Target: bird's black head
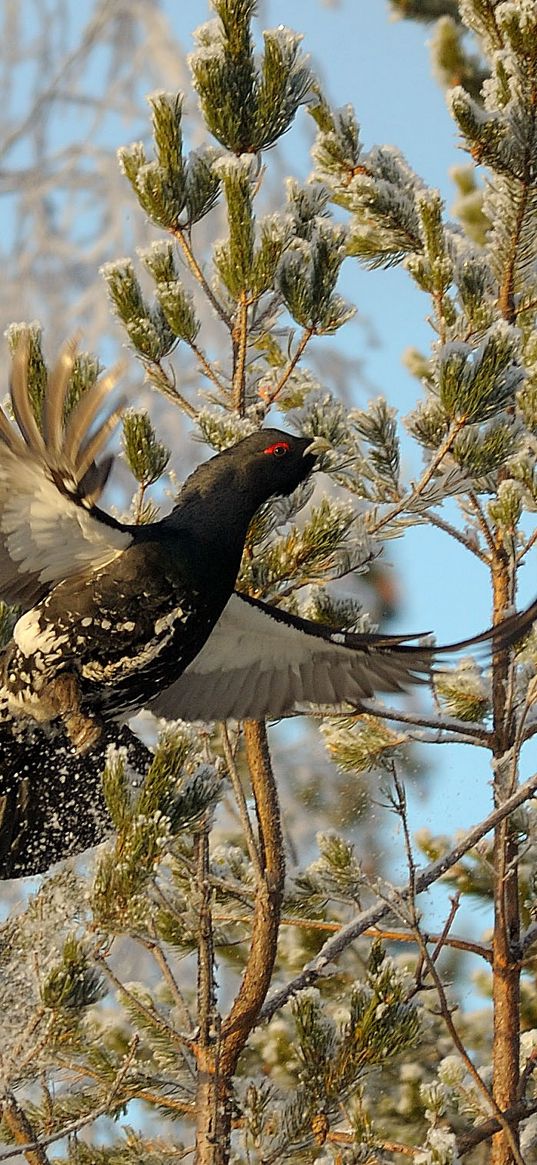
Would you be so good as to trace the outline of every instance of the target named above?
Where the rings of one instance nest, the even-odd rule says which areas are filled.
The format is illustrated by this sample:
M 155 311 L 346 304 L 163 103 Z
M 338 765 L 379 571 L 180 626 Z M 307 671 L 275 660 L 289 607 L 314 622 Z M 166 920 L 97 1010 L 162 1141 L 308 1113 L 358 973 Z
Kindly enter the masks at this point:
M 212 562 L 217 561 L 222 580 L 231 578 L 233 583 L 238 570 L 248 527 L 258 508 L 272 496 L 286 496 L 306 480 L 314 467 L 320 451 L 318 440 L 296 436 L 277 429 L 261 429 L 246 437 L 198 467 L 185 483 L 173 512 L 159 524 L 160 528 L 180 533 L 183 550 L 189 544 L 194 547 L 198 567 L 206 553 Z
M 277 429 L 270 428 L 258 431 L 246 437 L 210 461 L 209 466 L 226 476 L 232 471 L 239 489 L 246 492 L 251 498 L 254 509 L 273 495 L 287 496 L 308 477 L 315 465 L 318 456 L 312 438 L 298 437 Z
M 226 527 L 233 522 L 233 517 L 249 522 L 260 505 L 274 495 L 280 496 L 289 494 L 308 477 L 315 465 L 319 452 L 313 439 L 295 436 L 277 429 L 270 428 L 260 430 L 244 438 L 198 467 L 186 482 L 178 500 L 180 508 L 197 498 L 196 504 L 208 505 L 213 513 L 223 510 L 226 514 Z

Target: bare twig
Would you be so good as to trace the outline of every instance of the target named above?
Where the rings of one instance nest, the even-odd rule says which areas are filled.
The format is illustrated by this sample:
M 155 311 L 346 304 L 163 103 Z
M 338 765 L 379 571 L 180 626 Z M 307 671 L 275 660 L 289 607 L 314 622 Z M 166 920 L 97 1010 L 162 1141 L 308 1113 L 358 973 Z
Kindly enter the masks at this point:
M 189 346 L 194 354 L 206 378 L 210 380 L 221 393 L 228 394 L 228 387 L 220 378 L 202 350 L 198 346 L 194 341 L 190 341 Z
M 410 923 L 414 931 L 420 952 L 422 962 L 427 974 L 432 978 L 438 1000 L 440 1013 L 458 1053 L 477 1089 L 498 1121 L 505 1136 L 517 1165 L 524 1165 L 517 1142 L 517 1138 L 503 1114 L 494 1097 L 470 1057 L 455 1025 L 444 987 L 437 968 L 434 956 L 429 950 L 422 936 L 415 900 L 416 872 L 408 819 L 404 786 L 398 776 L 394 764 L 393 776 L 397 797 L 396 808 L 402 824 L 409 875 L 409 893 L 404 901 L 407 909 L 400 912 L 403 920 Z M 452 902 L 451 909 L 444 929 L 448 930 L 458 908 L 458 902 L 455 898 Z
M 177 406 L 188 416 L 193 419 L 197 418 L 198 414 L 198 410 L 177 389 L 174 377 L 170 377 L 166 371 L 161 361 L 154 361 L 144 360 L 144 366 L 148 378 L 157 389 L 161 393 L 176 406 Z
M 421 950 L 429 973 L 433 979 L 439 1002 L 440 1013 L 461 1059 L 479 1091 L 490 1108 L 498 1124 L 505 1135 L 514 1158 L 518 1165 L 524 1164 L 513 1130 L 475 1066 L 465 1047 L 456 1027 L 440 976 L 425 943 L 420 941 Z M 416 932 L 420 940 L 419 927 L 417 925 Z
M 442 933 L 428 932 L 422 932 L 425 942 L 439 944 L 469 954 L 476 955 L 491 964 L 492 958 L 490 946 L 476 943 L 464 938 L 446 934 L 444 929 Z M 280 925 L 325 933 L 338 934 L 343 928 L 343 923 L 310 918 L 297 918 L 289 916 L 281 916 Z M 364 937 L 379 938 L 386 942 L 413 944 L 417 941 L 412 931 L 403 931 L 375 926 L 367 929 L 363 933 Z M 239 916 L 222 913 L 213 915 L 215 921 L 247 925 L 251 923 L 251 916 Z
M 459 1135 L 456 1140 L 457 1151 L 460 1156 L 464 1155 L 479 1144 L 489 1139 L 502 1129 L 500 1123 L 496 1117 L 491 1117 L 467 1132 Z M 524 1120 L 537 1112 L 537 1100 L 529 1103 L 519 1101 L 503 1112 L 502 1117 L 508 1122 Z
M 468 497 L 470 506 L 477 520 L 480 529 L 490 552 L 490 562 L 496 555 L 496 547 L 493 535 L 486 519 L 479 501 L 474 492 L 469 492 Z
M 457 912 L 460 905 L 460 893 L 457 893 L 450 899 L 451 905 L 450 911 L 431 957 L 432 961 L 436 962 L 444 946 L 449 945 L 449 933 Z M 419 930 L 422 935 L 423 941 L 427 942 L 426 936 Z
M 485 563 L 490 562 L 489 558 L 477 544 L 473 540 L 432 510 L 427 512 L 427 521 L 433 526 L 441 530 L 460 543 L 467 550 Z
M 166 1035 L 170 1042 L 176 1045 L 182 1050 L 186 1048 L 193 1050 L 194 1044 L 186 1035 L 182 1035 L 166 1022 L 166 1020 L 131 992 L 116 975 L 103 956 L 97 954 L 93 956 L 97 963 L 122 996 L 129 1001 L 132 1007 L 140 1011 L 152 1025 Z
M 327 941 L 309 965 L 289 983 L 270 997 L 262 1008 L 258 1017 L 259 1022 L 270 1019 L 292 996 L 326 974 L 326 967 L 340 955 L 353 941 L 362 936 L 368 928 L 374 926 L 390 913 L 390 905 L 384 902 L 375 904 L 361 913 L 335 936 Z M 466 832 L 455 846 L 447 853 L 427 866 L 416 878 L 416 892 L 420 894 L 450 869 L 474 846 L 501 821 L 537 792 L 537 774 L 533 774 L 503 805 L 496 808 L 482 821 Z M 394 899 L 403 900 L 408 897 L 409 886 L 394 887 Z
M 164 952 L 156 935 L 153 943 L 148 941 L 144 943 L 161 971 L 169 989 L 180 1017 L 180 1022 L 184 1030 L 192 1030 L 193 1024 L 183 996 Z M 185 1046 L 182 1050 L 185 1067 L 193 1079 L 195 1074 L 192 1062 Z
M 460 737 L 459 743 L 477 744 L 483 746 L 491 743 L 491 732 L 481 725 L 454 718 L 426 715 L 419 713 L 412 713 L 381 704 L 371 699 L 363 702 L 360 711 L 364 710 L 369 714 L 384 719 L 389 719 L 404 724 L 413 725 L 420 728 L 436 729 L 439 734 L 449 732 Z

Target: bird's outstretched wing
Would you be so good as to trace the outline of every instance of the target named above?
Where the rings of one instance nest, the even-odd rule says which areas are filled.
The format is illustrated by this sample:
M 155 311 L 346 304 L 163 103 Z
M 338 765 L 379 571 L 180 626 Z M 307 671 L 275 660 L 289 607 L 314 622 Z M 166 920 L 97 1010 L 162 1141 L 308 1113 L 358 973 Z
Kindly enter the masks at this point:
M 110 403 L 110 393 L 116 382 L 115 373 L 104 376 L 85 392 L 65 421 L 65 401 L 75 358 L 75 344 L 65 346 L 48 380 L 43 400 L 41 424 L 37 423 L 29 394 L 28 373 L 28 344 L 21 340 L 13 357 L 11 384 L 11 404 L 18 431 L 0 408 L 0 599 L 30 608 L 58 582 L 83 570 L 89 565 L 96 568 L 110 560 L 130 544 L 132 537 L 128 530 L 94 508 L 110 472 L 112 457 L 105 458 L 98 466 L 95 460 L 119 418 L 123 406 Z
M 201 651 L 176 682 L 156 696 L 149 706 L 157 716 L 194 720 L 275 718 L 312 708 L 356 705 L 380 692 L 397 692 L 431 680 L 434 673 L 442 672 L 444 658 L 471 648 L 490 657 L 492 651 L 508 649 L 529 631 L 537 616 L 537 602 L 484 632 L 466 640 L 444 646 L 413 644 L 420 636 L 398 636 L 340 632 L 235 592 Z
M 175 683 L 155 697 L 149 706 L 158 716 L 194 720 L 275 718 L 316 705 L 321 707 L 357 703 L 379 692 L 395 692 L 429 680 L 434 662 L 432 648 L 408 644 L 408 637 L 345 633 L 339 632 L 235 592 L 229 601 L 203 649 Z

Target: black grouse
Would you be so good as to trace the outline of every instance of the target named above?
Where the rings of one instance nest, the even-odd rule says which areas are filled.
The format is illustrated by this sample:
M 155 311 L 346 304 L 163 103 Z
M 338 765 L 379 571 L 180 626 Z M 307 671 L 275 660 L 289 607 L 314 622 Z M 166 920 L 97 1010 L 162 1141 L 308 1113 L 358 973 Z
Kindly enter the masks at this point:
M 0 660 L 0 723 L 18 733 L 23 723 L 61 728 L 80 752 L 95 746 L 106 723 L 146 707 L 165 718 L 194 720 L 275 718 L 313 707 L 356 706 L 378 691 L 396 691 L 429 680 L 437 654 L 491 639 L 493 631 L 461 644 L 435 649 L 406 642 L 409 637 L 345 633 L 293 615 L 234 591 L 248 527 L 259 506 L 273 495 L 288 495 L 308 477 L 317 462 L 319 443 L 275 429 L 261 429 L 204 463 L 188 478 L 170 515 L 147 526 L 119 522 L 96 506 L 111 467 L 111 458 L 95 462 L 121 410 L 110 403 L 114 376 L 104 377 L 85 393 L 66 421 L 64 405 L 74 362 L 74 345 L 66 346 L 48 381 L 38 426 L 29 397 L 26 346 L 20 343 L 13 359 L 11 401 L 19 433 L 0 409 L 0 597 L 25 609 Z M 522 631 L 517 616 L 503 625 L 505 643 Z
M 23 341 L 14 358 L 10 402 L 17 430 L 0 408 L 0 597 L 23 608 L 12 639 L 0 656 L 0 879 L 34 874 L 101 841 L 112 828 L 100 781 L 110 744 L 124 748 L 132 780 L 139 782 L 151 762 L 151 753 L 121 720 L 143 705 L 168 718 L 276 717 L 316 706 L 358 706 L 375 692 L 395 690 L 428 680 L 443 653 L 477 645 L 504 647 L 521 637 L 537 614 L 537 604 L 470 641 L 436 649 L 408 644 L 403 637 L 350 634 L 304 620 L 233 591 L 248 524 L 258 506 L 272 494 L 287 494 L 306 478 L 316 463 L 319 444 L 272 429 L 262 430 L 201 466 L 188 480 L 171 515 L 151 526 L 124 525 L 97 508 L 113 459 L 98 459 L 122 408 L 113 404 L 114 374 L 97 381 L 71 412 L 66 406 L 75 356 L 74 345 L 67 345 L 49 379 L 37 424 L 28 377 L 28 351 Z

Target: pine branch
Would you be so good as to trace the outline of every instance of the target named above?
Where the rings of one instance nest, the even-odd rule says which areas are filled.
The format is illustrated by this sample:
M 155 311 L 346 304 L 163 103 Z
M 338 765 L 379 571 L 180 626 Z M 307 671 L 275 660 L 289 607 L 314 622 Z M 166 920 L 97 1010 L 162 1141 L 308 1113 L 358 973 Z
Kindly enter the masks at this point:
M 135 1034 L 130 1041 L 128 1051 L 103 1103 L 85 1115 L 65 1125 L 54 1133 L 35 1139 L 31 1142 L 23 1143 L 19 1141 L 17 1149 L 5 1151 L 0 1150 L 0 1162 L 24 1153 L 30 1165 L 50 1165 L 49 1159 L 43 1151 L 46 1147 L 79 1131 L 86 1126 L 95 1122 L 100 1116 L 109 1115 L 122 1104 L 120 1097 L 122 1085 L 135 1059 L 140 1038 Z M 23 1126 L 19 1126 L 19 1133 L 23 1131 Z
M 401 514 L 412 509 L 413 504 L 419 499 L 429 484 L 441 463 L 451 450 L 458 435 L 463 429 L 467 423 L 467 417 L 462 417 L 451 423 L 449 430 L 444 439 L 429 463 L 419 482 L 415 484 L 409 494 L 404 497 L 386 514 L 371 525 L 369 530 L 370 534 L 376 534 Z
M 241 291 L 235 321 L 232 332 L 233 354 L 232 401 L 232 406 L 235 412 L 241 417 L 245 415 L 246 397 L 246 381 L 245 377 L 247 344 L 248 338 L 248 297 L 245 291 Z

